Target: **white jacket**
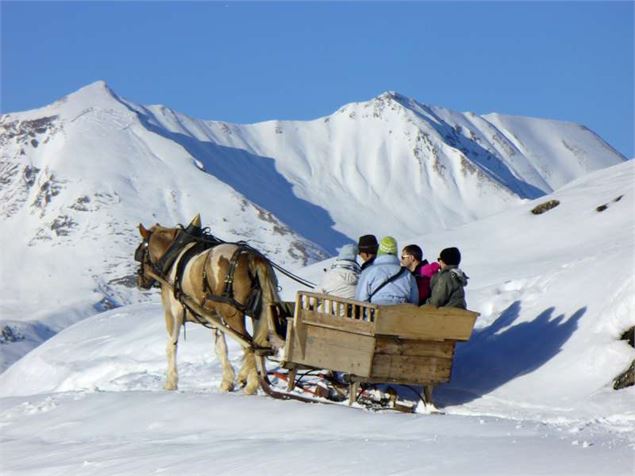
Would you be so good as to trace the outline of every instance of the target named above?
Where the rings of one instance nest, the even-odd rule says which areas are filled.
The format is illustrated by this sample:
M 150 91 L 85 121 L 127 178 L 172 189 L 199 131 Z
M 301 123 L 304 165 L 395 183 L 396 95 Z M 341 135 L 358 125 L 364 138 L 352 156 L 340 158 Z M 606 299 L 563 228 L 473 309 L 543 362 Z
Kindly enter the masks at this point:
M 343 260 L 337 259 L 330 269 L 326 272 L 318 286 L 318 292 L 332 295 L 340 297 L 354 299 L 360 271 L 359 265 L 355 262 L 347 260 Z

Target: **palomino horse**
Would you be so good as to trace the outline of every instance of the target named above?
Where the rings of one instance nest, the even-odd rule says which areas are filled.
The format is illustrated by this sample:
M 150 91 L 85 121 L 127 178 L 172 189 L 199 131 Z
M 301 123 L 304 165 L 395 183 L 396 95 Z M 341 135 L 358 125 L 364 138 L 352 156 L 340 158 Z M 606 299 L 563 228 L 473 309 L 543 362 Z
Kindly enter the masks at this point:
M 269 322 L 273 322 L 270 305 L 279 302 L 276 277 L 267 259 L 253 249 L 237 244 L 221 243 L 200 252 L 193 248 L 197 242 L 191 238 L 190 230 L 200 230 L 200 216 L 197 215 L 187 228 L 166 228 L 157 224 L 148 230 L 140 223 L 139 228 L 143 241 L 134 255 L 141 264 L 137 279 L 137 285 L 148 290 L 159 278 L 166 326 L 169 337 L 166 349 L 168 365 L 167 378 L 164 388 L 168 390 L 177 390 L 178 380 L 176 360 L 178 340 L 181 326 L 187 321 L 195 322 L 215 328 L 215 350 L 223 369 L 221 391 L 230 391 L 234 388 L 235 372 L 228 358 L 224 333 L 218 330 L 219 322 L 252 345 L 245 346 L 242 366 L 238 374 L 238 383 L 245 386 L 246 394 L 254 394 L 259 386 L 254 348 L 268 348 Z M 260 298 L 258 316 L 253 316 L 253 337 L 248 334 L 245 327 L 245 315 L 248 303 L 255 296 Z M 207 312 L 195 312 L 183 302 L 196 302 Z M 216 317 L 215 323 L 210 316 Z M 178 299 L 187 296 L 186 300 Z

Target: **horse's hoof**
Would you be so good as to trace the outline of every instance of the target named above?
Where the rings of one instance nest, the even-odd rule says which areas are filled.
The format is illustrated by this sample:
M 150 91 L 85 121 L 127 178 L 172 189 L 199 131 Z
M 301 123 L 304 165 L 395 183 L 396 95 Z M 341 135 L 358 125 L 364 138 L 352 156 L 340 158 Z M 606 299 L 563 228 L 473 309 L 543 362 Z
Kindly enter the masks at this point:
M 234 387 L 233 383 L 229 382 L 222 382 L 220 386 L 220 391 L 223 392 L 231 392 L 234 388 Z
M 175 384 L 170 384 L 166 383 L 163 388 L 167 391 L 173 391 L 177 390 L 177 385 Z
M 242 372 L 239 372 L 237 377 L 236 379 L 238 383 L 240 386 L 244 386 L 246 384 L 248 377 L 248 372 L 244 371 L 246 372 L 240 371 Z
M 257 384 L 255 385 L 249 385 L 245 386 L 244 391 L 244 393 L 248 395 L 252 395 L 256 394 L 258 389 L 258 385 Z

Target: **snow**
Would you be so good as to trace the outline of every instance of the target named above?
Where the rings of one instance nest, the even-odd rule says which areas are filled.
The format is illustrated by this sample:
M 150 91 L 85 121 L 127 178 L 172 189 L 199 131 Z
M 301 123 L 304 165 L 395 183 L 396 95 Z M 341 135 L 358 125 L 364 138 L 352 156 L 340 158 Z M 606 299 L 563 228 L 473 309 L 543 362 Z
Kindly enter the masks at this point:
M 470 342 L 458 345 L 452 381 L 435 390 L 435 401 L 443 414 L 374 412 L 340 406 L 274 400 L 268 397 L 219 392 L 220 366 L 213 353 L 211 332 L 190 324 L 179 346 L 180 391 L 163 392 L 166 340 L 160 304 L 154 302 L 121 307 L 83 320 L 62 331 L 32 351 L 0 375 L 0 424 L 2 428 L 2 471 L 7 474 L 145 474 L 153 473 L 236 474 L 248 471 L 263 474 L 349 474 L 361 472 L 372 474 L 633 474 L 635 441 L 635 388 L 613 391 L 611 380 L 635 358 L 635 350 L 619 339 L 620 332 L 635 324 L 634 238 L 635 234 L 635 161 L 631 161 L 590 174 L 543 198 L 458 228 L 418 237 L 430 258 L 447 244 L 458 244 L 463 252 L 462 268 L 472 277 L 467 294 L 469 307 L 482 313 Z M 548 199 L 558 199 L 561 205 L 541 215 L 531 215 L 530 209 Z M 324 262 L 306 268 L 302 275 L 316 280 L 325 266 Z M 235 366 L 240 362 L 239 346 L 230 342 L 230 355 Z M 285 282 L 284 295 L 293 296 L 294 287 Z M 597 205 L 610 204 L 604 212 L 596 212 Z
M 549 417 L 533 411 L 533 417 L 500 411 L 501 415 L 491 415 L 468 403 L 445 407 L 445 415 L 379 413 L 338 406 L 273 400 L 268 397 L 218 393 L 221 369 L 212 354 L 210 331 L 191 325 L 180 347 L 181 390 L 175 393 L 161 390 L 165 365 L 163 350 L 165 341 L 159 304 L 142 304 L 104 313 L 78 323 L 36 349 L 2 375 L 0 406 L 4 474 L 148 474 L 156 472 L 195 474 L 240 474 L 248 470 L 261 474 L 333 473 L 350 474 L 360 471 L 372 474 L 419 474 L 423 471 L 448 474 L 626 474 L 632 470 L 633 430 L 635 417 L 583 418 L 552 409 Z M 234 362 L 238 363 L 238 346 L 231 345 Z M 6 396 L 12 393 L 31 394 L 23 396 Z M 521 412 L 533 410 L 520 405 Z
M 423 105 L 391 91 L 365 103 L 346 105 L 332 115 L 309 122 L 272 121 L 248 126 L 196 120 L 160 106 L 143 107 L 120 98 L 100 81 L 40 110 L 2 116 L 0 172 L 2 270 L 0 277 L 0 314 L 14 334 L 0 342 L 0 469 L 3 474 L 299 474 L 625 474 L 635 474 L 635 387 L 614 391 L 611 382 L 635 360 L 635 350 L 619 337 L 635 323 L 635 160 L 626 161 L 590 131 L 576 124 L 497 115 L 479 116 Z M 419 243 L 428 259 L 435 259 L 442 248 L 457 245 L 463 253 L 462 269 L 470 276 L 467 305 L 481 314 L 470 341 L 458 345 L 451 382 L 434 389 L 439 414 L 419 406 L 414 414 L 375 412 L 339 405 L 309 404 L 219 391 L 220 366 L 213 352 L 211 331 L 189 324 L 179 346 L 179 392 L 164 392 L 166 335 L 158 296 L 129 287 L 136 268 L 131 255 L 139 240 L 135 225 L 187 223 L 198 211 L 214 233 L 227 240 L 244 239 L 315 283 L 331 262 L 322 260 L 340 244 L 366 233 L 395 235 L 401 245 Z M 292 300 L 299 285 L 281 276 L 282 296 Z M 553 198 L 561 204 L 539 216 L 530 212 L 535 206 Z M 233 365 L 240 364 L 240 347 L 229 343 Z M 26 122 L 57 115 L 39 126 Z
M 439 416 L 379 414 L 340 407 L 277 401 L 265 398 L 190 392 L 178 393 L 130 391 L 122 394 L 106 392 L 42 395 L 28 401 L 2 400 L 4 449 L 3 466 L 6 474 L 246 474 L 412 474 L 631 474 L 632 454 L 623 435 L 608 436 L 593 428 L 506 420 L 491 417 Z

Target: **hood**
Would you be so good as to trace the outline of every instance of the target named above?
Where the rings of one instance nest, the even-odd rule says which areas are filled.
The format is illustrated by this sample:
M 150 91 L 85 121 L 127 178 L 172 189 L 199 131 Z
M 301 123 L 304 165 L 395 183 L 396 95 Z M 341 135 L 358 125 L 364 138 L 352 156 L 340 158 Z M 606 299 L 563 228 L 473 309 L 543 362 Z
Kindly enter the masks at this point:
M 460 269 L 458 268 L 451 268 L 449 271 L 452 276 L 452 278 L 458 281 L 462 286 L 466 286 L 468 282 L 469 277 Z

